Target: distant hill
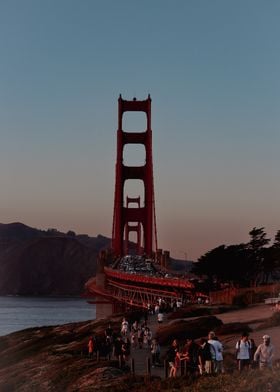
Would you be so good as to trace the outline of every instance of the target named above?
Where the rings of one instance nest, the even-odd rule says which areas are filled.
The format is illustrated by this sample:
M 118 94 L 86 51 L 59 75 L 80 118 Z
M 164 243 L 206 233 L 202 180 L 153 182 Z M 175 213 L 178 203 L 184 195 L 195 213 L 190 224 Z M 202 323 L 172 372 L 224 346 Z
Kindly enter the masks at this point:
M 84 235 L 77 235 L 73 232 L 63 233 L 54 229 L 50 229 L 46 231 L 29 227 L 21 223 L 13 223 L 9 224 L 0 224 L 0 295 L 80 295 L 83 291 L 84 284 L 96 271 L 96 262 L 97 256 L 100 250 L 108 247 L 110 243 L 110 239 L 100 235 L 95 238 Z

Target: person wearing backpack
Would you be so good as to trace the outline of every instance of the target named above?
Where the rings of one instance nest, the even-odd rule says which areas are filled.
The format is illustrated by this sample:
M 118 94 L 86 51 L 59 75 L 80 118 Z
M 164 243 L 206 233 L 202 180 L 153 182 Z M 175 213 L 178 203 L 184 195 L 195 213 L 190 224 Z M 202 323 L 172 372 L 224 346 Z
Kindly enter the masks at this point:
M 246 332 L 244 332 L 241 337 L 241 339 L 237 341 L 236 346 L 236 357 L 238 366 L 238 370 L 241 372 L 244 368 L 249 369 L 251 362 L 251 343 L 249 339 L 249 334 Z

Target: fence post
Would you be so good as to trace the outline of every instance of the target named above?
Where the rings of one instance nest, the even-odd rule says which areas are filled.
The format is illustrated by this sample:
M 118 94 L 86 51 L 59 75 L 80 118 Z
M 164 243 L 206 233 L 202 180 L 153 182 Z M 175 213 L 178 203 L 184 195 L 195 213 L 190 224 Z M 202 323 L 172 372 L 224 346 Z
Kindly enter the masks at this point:
M 185 360 L 181 360 L 183 361 L 180 361 L 180 364 L 181 376 L 184 376 L 185 374 L 185 365 L 186 361 Z
M 118 357 L 119 368 L 121 369 L 122 367 L 122 357 L 120 354 Z
M 188 364 L 186 360 L 184 362 L 184 374 L 187 375 L 188 373 Z
M 134 376 L 135 374 L 135 365 L 134 358 L 131 358 L 130 361 L 130 371 Z
M 146 372 L 149 377 L 151 374 L 151 361 L 150 357 L 146 357 Z
M 168 378 L 169 368 L 169 364 L 167 360 L 165 358 L 164 363 L 164 370 L 165 378 Z

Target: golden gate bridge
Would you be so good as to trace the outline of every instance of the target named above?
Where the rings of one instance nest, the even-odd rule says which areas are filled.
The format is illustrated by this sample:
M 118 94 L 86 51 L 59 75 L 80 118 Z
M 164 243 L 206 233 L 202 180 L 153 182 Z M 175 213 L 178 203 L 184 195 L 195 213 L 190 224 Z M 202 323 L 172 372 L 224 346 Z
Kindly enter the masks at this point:
M 169 303 L 175 300 L 189 299 L 195 295 L 193 284 L 188 279 L 175 277 L 168 273 L 169 252 L 158 248 L 156 220 L 153 169 L 151 117 L 151 101 L 150 94 L 146 100 L 123 100 L 120 94 L 118 102 L 117 158 L 116 156 L 115 181 L 114 206 L 112 232 L 112 246 L 110 250 L 103 251 L 99 254 L 96 277 L 89 279 L 85 286 L 87 296 L 92 296 L 96 298 L 96 303 L 101 302 L 112 306 L 112 312 L 128 307 L 146 308 L 148 304 L 153 304 L 160 298 Z M 139 144 L 145 147 L 145 163 L 141 166 L 126 166 L 123 161 L 124 147 L 129 144 Z M 123 129 L 123 116 L 125 112 L 144 112 L 146 116 L 146 130 L 138 132 L 131 132 Z M 142 206 L 140 197 L 124 196 L 125 182 L 131 180 L 141 180 L 144 185 L 144 198 Z M 129 240 L 129 236 L 132 232 L 136 233 L 137 242 L 135 247 Z

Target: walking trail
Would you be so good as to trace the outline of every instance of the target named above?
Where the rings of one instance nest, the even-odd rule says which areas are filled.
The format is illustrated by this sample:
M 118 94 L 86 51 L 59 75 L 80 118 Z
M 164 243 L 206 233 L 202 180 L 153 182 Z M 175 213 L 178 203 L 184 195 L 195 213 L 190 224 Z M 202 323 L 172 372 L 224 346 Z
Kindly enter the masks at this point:
M 269 318 L 273 313 L 271 306 L 260 304 L 258 305 L 234 311 L 216 315 L 223 323 L 240 322 L 248 323 L 254 329 L 261 323 L 257 320 L 263 320 Z M 131 358 L 134 358 L 135 368 L 135 374 L 147 375 L 147 358 L 151 358 L 150 347 L 141 349 L 137 348 L 131 348 Z M 256 340 L 255 341 L 257 345 L 261 343 L 263 334 L 268 334 L 271 336 L 272 342 L 276 349 L 276 354 L 275 359 L 280 358 L 280 340 L 279 327 L 274 327 L 264 330 L 254 331 L 249 335 Z M 151 376 L 158 376 L 164 379 L 165 375 L 163 364 L 163 357 L 167 350 L 167 347 L 161 347 L 161 359 L 162 367 L 151 367 Z M 226 350 L 230 351 L 234 350 L 235 344 L 239 336 L 235 334 L 222 337 L 222 341 L 225 345 Z M 148 321 L 148 326 L 152 332 L 152 336 L 154 337 L 159 327 L 156 315 L 150 315 Z M 165 318 L 162 324 L 167 324 L 168 320 Z
M 135 368 L 135 374 L 147 375 L 147 358 L 150 358 L 151 362 L 151 352 L 150 347 L 140 349 L 137 347 L 131 349 L 131 356 L 134 360 Z M 164 371 L 163 362 L 162 358 L 166 351 L 166 347 L 161 347 L 161 367 L 151 367 L 151 376 L 158 376 L 164 379 Z M 157 330 L 159 327 L 157 320 L 157 315 L 149 315 L 147 324 L 152 332 L 152 338 L 154 338 Z M 162 322 L 165 323 L 165 321 Z

